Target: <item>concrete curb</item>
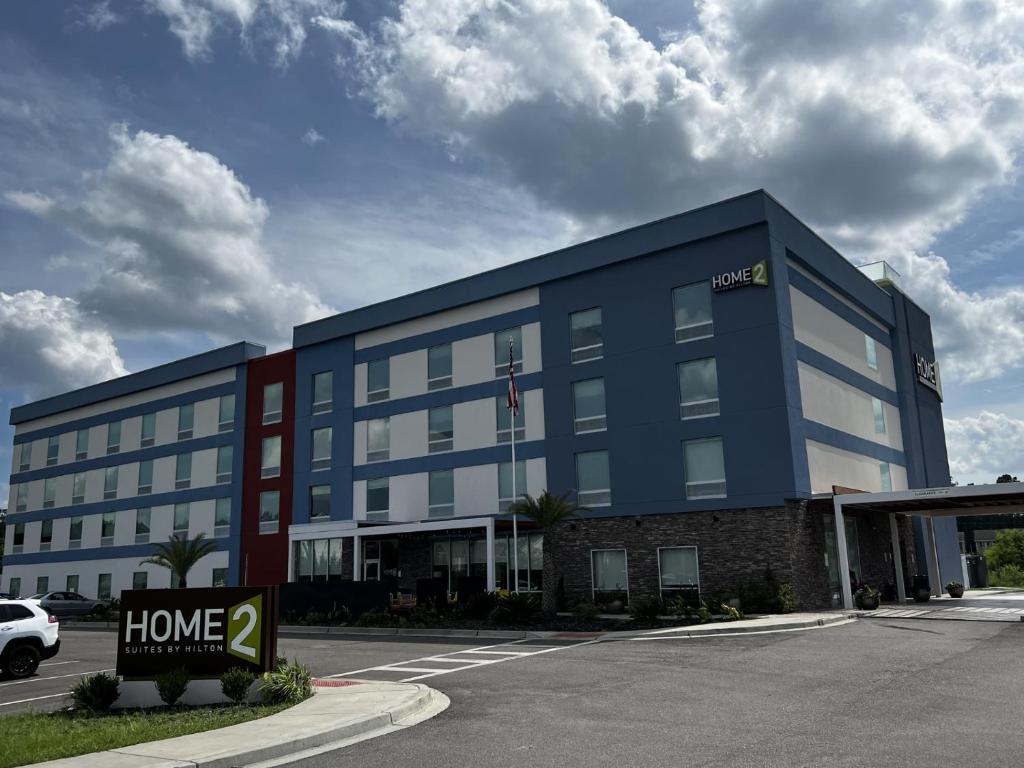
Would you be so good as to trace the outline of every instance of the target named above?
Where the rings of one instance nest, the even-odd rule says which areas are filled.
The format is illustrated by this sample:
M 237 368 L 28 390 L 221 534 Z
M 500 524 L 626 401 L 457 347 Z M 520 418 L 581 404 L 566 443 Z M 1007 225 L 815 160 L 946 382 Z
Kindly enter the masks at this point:
M 630 632 L 614 633 L 623 637 L 603 637 L 602 640 L 614 640 L 686 638 L 712 637 L 718 635 L 727 635 L 774 632 L 812 629 L 844 624 L 856 619 L 855 614 L 844 614 L 821 615 L 803 619 L 770 618 L 752 619 L 708 625 Z

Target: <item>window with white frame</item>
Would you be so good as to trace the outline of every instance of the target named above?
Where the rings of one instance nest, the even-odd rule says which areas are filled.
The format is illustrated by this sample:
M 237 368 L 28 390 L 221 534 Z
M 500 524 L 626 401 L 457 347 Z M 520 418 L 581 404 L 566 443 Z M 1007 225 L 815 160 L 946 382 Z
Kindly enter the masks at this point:
M 111 589 L 112 579 L 112 574 L 108 573 L 98 574 L 97 585 L 97 600 L 109 600 L 112 595 Z
M 879 466 L 880 476 L 880 483 L 882 491 L 888 492 L 893 490 L 891 474 L 891 468 L 889 462 L 880 462 Z
M 695 604 L 699 604 L 699 573 L 696 546 L 678 546 L 658 548 L 658 559 L 660 590 L 663 598 L 670 599 L 682 596 Z
M 136 509 L 135 532 L 135 544 L 141 544 L 149 543 L 151 530 L 151 508 L 147 507 Z
M 428 348 L 427 352 L 428 362 L 428 377 L 427 386 L 428 390 L 434 390 L 446 388 L 452 386 L 452 343 L 445 343 Z
M 192 453 L 177 454 L 176 458 L 175 489 L 186 489 L 191 487 L 192 467 Z
M 376 402 L 390 399 L 390 358 L 382 358 L 367 362 L 367 402 Z
M 214 536 L 219 538 L 228 536 L 230 534 L 231 516 L 231 497 L 218 497 L 215 502 L 214 531 Z
M 866 362 L 869 368 L 878 371 L 877 350 L 877 343 L 875 339 L 865 333 L 865 348 Z
M 332 427 L 325 427 L 312 430 L 312 456 L 311 467 L 312 471 L 327 470 L 331 469 L 332 455 Z
M 331 488 L 329 484 L 311 486 L 310 491 L 310 517 L 311 521 L 322 521 L 329 520 L 331 515 Z
M 38 576 L 36 584 L 36 594 L 39 594 L 48 592 L 49 578 L 48 576 Z
M 116 532 L 116 512 L 103 512 L 101 518 L 101 546 L 112 546 L 114 543 L 114 539 Z
M 872 396 L 872 405 L 875 434 L 886 434 L 886 424 L 884 406 L 882 401 L 878 398 Z
M 498 507 L 500 512 L 506 512 L 514 501 L 513 490 L 512 462 L 504 462 L 497 465 L 498 475 Z M 515 496 L 522 498 L 527 491 L 526 461 L 515 461 Z
M 523 354 L 522 327 L 514 327 L 494 333 L 494 350 L 495 378 L 508 377 L 510 352 L 509 346 L 510 338 L 512 343 L 512 356 L 515 372 L 520 374 L 523 370 Z
M 87 476 L 85 472 L 78 472 L 73 474 L 72 491 L 72 504 L 81 504 L 85 502 L 86 488 L 86 482 Z
M 716 416 L 720 414 L 716 362 L 715 358 L 705 358 L 678 363 L 677 367 L 680 402 L 680 417 L 684 420 Z
M 312 414 L 329 413 L 333 407 L 333 371 L 323 371 L 313 375 L 312 380 Z
M 234 426 L 235 412 L 235 394 L 228 394 L 220 397 L 218 407 L 218 432 L 227 432 L 233 430 Z
M 51 519 L 41 521 L 40 540 L 39 551 L 49 551 L 51 547 L 53 535 L 53 520 Z
M 11 577 L 9 583 L 8 592 L 16 598 L 20 596 L 21 581 L 21 577 Z
M 280 498 L 280 492 L 275 490 L 273 491 L 265 491 L 260 493 L 260 534 L 276 534 L 279 530 L 280 508 L 279 510 Z
M 107 446 L 106 451 L 108 455 L 118 453 L 120 449 L 122 425 L 121 421 L 110 422 L 107 426 Z
M 571 362 L 575 363 L 598 359 L 603 357 L 603 344 L 602 311 L 600 307 L 589 309 L 572 313 L 570 317 L 570 348 Z
M 173 505 L 173 511 L 172 530 L 174 535 L 181 538 L 187 538 L 189 533 L 190 521 L 190 504 L 186 502 Z
M 27 510 L 28 493 L 29 487 L 28 483 L 20 483 L 17 487 L 15 508 L 17 512 L 23 512 Z
M 44 478 L 44 493 L 43 508 L 51 508 L 55 506 L 56 482 L 56 478 L 54 477 Z
M 184 440 L 193 438 L 194 422 L 194 411 L 195 407 L 194 403 L 190 403 L 179 406 L 178 411 L 178 417 L 177 440 Z
M 227 445 L 217 447 L 216 470 L 216 483 L 220 484 L 225 483 L 230 483 L 232 478 L 233 452 L 233 446 Z
M 389 417 L 371 419 L 366 422 L 367 428 L 367 451 L 366 458 L 367 462 L 372 462 L 388 460 L 390 455 L 390 422 Z
M 137 495 L 147 495 L 152 492 L 153 474 L 153 460 L 147 459 L 139 462 Z
M 604 431 L 607 427 L 605 392 L 604 378 L 589 379 L 572 383 L 574 426 L 574 430 L 576 434 Z
M 69 522 L 69 549 L 76 549 L 80 548 L 82 536 L 83 524 L 83 516 L 72 516 Z
M 114 466 L 105 468 L 104 481 L 104 486 L 103 499 L 108 500 L 117 498 L 119 475 L 119 466 Z
M 675 327 L 675 339 L 677 343 L 686 342 L 713 336 L 714 331 L 711 304 L 711 294 L 710 283 L 706 281 L 675 288 L 672 293 Z
M 18 446 L 19 450 L 18 454 L 19 458 L 18 463 L 18 471 L 29 471 L 31 466 L 32 441 L 22 443 Z
M 502 443 L 512 442 L 512 413 L 508 407 L 507 395 L 497 397 L 495 401 L 496 413 L 496 443 Z M 517 443 L 525 440 L 525 395 L 520 391 L 518 412 L 515 417 L 515 439 Z
M 587 507 L 607 506 L 611 504 L 611 495 L 608 451 L 603 450 L 579 453 L 576 454 L 577 492 L 577 499 L 580 506 Z
M 366 488 L 367 521 L 382 522 L 388 521 L 390 505 L 390 485 L 388 477 L 367 479 Z
M 261 478 L 279 477 L 281 469 L 281 435 L 263 437 L 261 447 Z
M 722 439 L 718 437 L 684 441 L 684 466 L 686 499 L 722 498 L 726 496 L 726 479 L 724 463 Z
M 228 586 L 228 580 L 229 568 L 213 568 L 211 571 L 211 583 L 213 587 L 224 587 Z
M 57 464 L 59 459 L 59 435 L 55 435 L 48 438 L 46 464 L 48 466 L 53 466 Z
M 66 591 L 76 593 L 79 591 L 79 576 L 70 574 L 66 578 L 66 582 L 65 587 Z
M 453 450 L 453 409 L 451 405 L 447 405 L 428 409 L 428 452 L 433 453 Z
M 600 549 L 591 551 L 592 569 L 592 588 L 595 601 L 606 599 L 619 598 L 628 600 L 628 590 L 627 555 L 625 549 Z
M 280 422 L 282 420 L 283 406 L 283 383 L 278 382 L 266 385 L 263 387 L 263 401 L 262 424 L 266 425 Z
M 23 550 L 25 534 L 25 523 L 16 523 L 13 525 L 12 546 L 12 553 L 15 554 L 21 553 Z
M 156 413 L 147 413 L 142 416 L 140 432 L 140 447 L 144 448 L 153 446 L 155 442 Z
M 454 515 L 454 474 L 452 469 L 430 471 L 428 480 L 429 486 L 428 517 L 448 517 Z
M 132 590 L 145 590 L 148 586 L 148 573 L 143 571 L 144 572 L 133 572 L 132 583 Z
M 76 452 L 75 456 L 76 460 L 85 460 L 88 456 L 89 434 L 89 428 L 78 429 L 76 435 Z

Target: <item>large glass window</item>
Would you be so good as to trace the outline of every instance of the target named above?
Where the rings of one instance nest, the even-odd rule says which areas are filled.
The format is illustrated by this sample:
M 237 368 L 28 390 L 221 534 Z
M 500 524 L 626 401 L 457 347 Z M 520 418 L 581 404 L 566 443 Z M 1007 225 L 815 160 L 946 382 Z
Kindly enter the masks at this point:
M 277 533 L 279 529 L 279 520 L 280 514 L 279 509 L 280 495 L 279 491 L 269 491 L 261 492 L 260 497 L 260 534 Z
M 446 517 L 454 514 L 454 475 L 452 469 L 433 471 L 429 473 L 429 486 L 428 517 Z
M 602 312 L 600 307 L 594 308 L 570 314 L 570 335 L 571 359 L 573 363 L 601 358 L 603 354 Z
M 178 412 L 178 423 L 177 440 L 191 439 L 193 437 L 194 423 L 194 403 L 189 403 L 179 407 Z
M 312 459 L 311 468 L 313 471 L 330 469 L 332 457 L 332 427 L 325 427 L 312 430 Z
M 55 506 L 56 482 L 56 478 L 54 477 L 44 478 L 44 495 L 43 508 L 51 508 Z
M 367 362 L 367 402 L 374 402 L 389 399 L 390 381 L 390 358 L 383 358 Z
M 101 546 L 108 546 L 113 545 L 116 532 L 116 513 L 112 512 L 104 512 L 101 518 Z
M 8 592 L 16 598 L 20 597 L 21 579 L 20 577 L 11 577 L 9 583 Z
M 59 454 L 59 436 L 55 435 L 48 438 L 47 447 L 47 457 L 46 462 L 47 466 L 52 466 L 58 464 Z
M 223 537 L 230 535 L 231 515 L 231 497 L 221 497 L 216 499 L 215 505 L 214 532 L 214 537 Z
M 22 483 L 17 486 L 16 499 L 16 512 L 22 512 L 27 510 L 27 500 L 29 487 L 27 483 Z
M 317 414 L 330 412 L 333 407 L 333 371 L 324 371 L 313 375 L 312 384 L 312 413 Z
M 66 591 L 76 593 L 79 591 L 79 576 L 69 574 L 66 578 Z
M 114 466 L 105 468 L 104 485 L 104 492 L 103 497 L 105 500 L 114 499 L 117 497 L 119 477 L 119 467 Z
M 190 505 L 188 502 L 175 504 L 173 510 L 173 533 L 177 536 L 185 538 L 188 537 L 190 522 Z
M 446 388 L 452 386 L 452 347 L 450 343 L 430 347 L 427 352 L 428 360 L 428 390 L 432 390 Z
M 79 504 L 84 503 L 86 490 L 86 480 L 87 476 L 85 472 L 79 472 L 73 474 L 72 500 L 72 504 Z
M 48 592 L 48 576 L 38 576 L 36 584 L 36 594 L 40 594 Z
M 453 409 L 451 405 L 428 409 L 428 452 L 433 453 L 438 452 L 449 451 L 453 449 Z
M 295 542 L 294 547 L 294 556 L 295 578 L 298 582 L 325 581 L 340 581 L 343 575 L 342 570 L 343 539 L 339 538 L 331 539 L 306 540 Z
M 220 397 L 218 411 L 218 432 L 224 432 L 230 431 L 234 428 L 235 395 L 229 394 Z
M 874 428 L 876 433 L 882 434 L 886 433 L 886 426 L 884 406 L 882 402 L 879 398 L 872 397 L 872 406 L 874 422 Z
M 279 382 L 270 384 L 264 386 L 263 397 L 263 406 L 262 423 L 265 425 L 280 422 L 282 418 L 283 398 L 283 383 Z
M 132 589 L 135 590 L 143 590 L 147 589 L 148 583 L 148 576 L 147 572 L 133 572 Z
M 514 500 L 515 495 L 520 498 L 527 492 L 526 461 L 515 461 L 515 491 L 513 495 L 513 487 L 512 462 L 498 463 L 498 496 L 499 510 L 504 513 Z
M 153 460 L 144 460 L 139 462 L 139 470 L 137 492 L 138 495 L 144 495 L 152 493 L 153 471 Z
M 658 558 L 661 596 L 667 599 L 685 595 L 695 605 L 699 603 L 699 578 L 697 554 L 697 548 L 690 546 L 685 547 L 667 547 L 658 549 Z
M 135 534 L 135 543 L 137 544 L 149 542 L 151 530 L 151 509 L 147 507 L 136 509 Z
M 262 438 L 261 469 L 261 478 L 279 477 L 281 469 L 281 435 L 276 436 L 266 437 Z
M 314 521 L 321 521 L 330 519 L 331 493 L 331 489 L 330 485 L 318 485 L 310 487 L 310 519 Z
M 604 378 L 596 378 L 572 383 L 574 414 L 574 430 L 576 434 L 601 431 L 607 429 Z
M 186 489 L 191 486 L 192 464 L 192 453 L 185 453 L 176 455 L 175 489 Z
M 510 442 L 512 438 L 512 415 L 508 405 L 508 399 L 506 395 L 497 397 L 495 401 L 496 413 L 496 442 L 501 443 Z M 525 438 L 525 399 L 523 393 L 519 393 L 519 404 L 518 411 L 515 417 L 515 442 L 522 442 Z
M 865 348 L 866 362 L 869 368 L 878 371 L 877 352 L 877 344 L 874 338 L 865 334 Z
M 111 590 L 112 576 L 110 573 L 102 573 L 98 575 L 97 586 L 97 600 L 109 600 L 112 594 Z
M 121 440 L 121 432 L 122 424 L 120 420 L 107 424 L 107 454 L 114 454 L 119 452 Z
M 25 523 L 15 523 L 13 526 L 13 535 L 12 544 L 14 548 L 13 553 L 20 553 L 24 544 L 25 532 Z
M 216 469 L 216 483 L 230 483 L 232 478 L 233 450 L 233 446 L 227 445 L 225 446 L 219 446 L 217 450 Z
M 389 477 L 369 479 L 366 486 L 367 521 L 384 521 L 388 519 L 390 504 L 390 490 Z
M 31 464 L 32 440 L 24 443 L 20 444 L 20 449 L 18 465 L 20 471 L 29 471 Z
M 685 483 L 686 499 L 721 498 L 726 496 L 726 479 L 721 437 L 709 438 L 684 442 Z
M 49 550 L 52 542 L 53 528 L 53 520 L 51 519 L 41 521 L 40 540 L 40 551 L 45 551 Z
M 82 460 L 86 459 L 88 455 L 89 433 L 88 427 L 83 429 L 79 429 L 76 434 L 76 460 Z
M 887 492 L 893 490 L 890 464 L 886 462 L 881 462 L 879 465 L 881 490 Z
M 390 452 L 390 426 L 389 417 L 367 420 L 367 462 L 388 460 Z
M 70 518 L 69 544 L 69 548 L 79 548 L 81 543 L 83 523 L 83 516 L 75 516 Z
M 140 447 L 144 448 L 153 446 L 155 442 L 156 413 L 147 413 L 142 416 L 140 432 Z
M 628 600 L 628 590 L 627 557 L 625 549 L 607 549 L 605 550 L 592 550 L 591 554 L 592 564 L 592 582 L 595 601 L 602 599 L 612 599 L 617 597 Z
M 512 355 L 515 373 L 521 373 L 523 369 L 523 355 L 522 332 L 521 327 L 513 327 L 494 334 L 494 351 L 495 377 L 504 377 L 508 375 L 510 354 L 509 343 L 511 338 L 512 346 Z
M 708 281 L 675 288 L 672 293 L 675 324 L 675 342 L 685 342 L 713 336 L 713 323 L 711 307 L 711 289 Z
M 578 503 L 585 507 L 606 506 L 611 504 L 611 495 L 608 451 L 593 451 L 576 454 L 577 488 Z
M 211 585 L 214 587 L 224 587 L 228 586 L 228 578 L 229 568 L 211 568 Z
M 680 399 L 680 417 L 685 420 L 719 415 L 719 403 L 716 362 L 713 357 L 679 363 L 677 367 Z

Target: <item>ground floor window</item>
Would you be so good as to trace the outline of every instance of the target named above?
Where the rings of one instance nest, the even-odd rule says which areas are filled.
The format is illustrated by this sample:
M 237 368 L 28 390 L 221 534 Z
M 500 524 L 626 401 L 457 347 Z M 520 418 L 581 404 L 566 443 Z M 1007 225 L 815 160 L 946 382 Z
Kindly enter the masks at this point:
M 625 549 L 607 549 L 605 550 L 592 550 L 591 554 L 592 564 L 592 580 L 594 599 L 604 601 L 616 599 L 628 600 L 627 554 Z
M 111 597 L 111 585 L 112 575 L 108 573 L 102 573 L 98 575 L 97 585 L 97 600 L 109 600 Z
M 293 551 L 295 580 L 299 582 L 323 581 L 339 581 L 346 577 L 342 572 L 342 554 L 343 538 L 338 538 L 326 539 L 306 540 L 295 542 Z M 352 578 L 350 573 L 347 578 Z
M 226 587 L 228 584 L 228 568 L 212 568 L 212 587 Z
M 697 548 L 692 546 L 658 548 L 659 577 L 661 594 L 664 599 L 673 599 L 683 596 L 695 603 L 699 603 L 699 578 Z
M 834 604 L 838 600 L 841 587 L 839 576 L 839 563 L 835 519 L 834 514 L 825 514 L 825 554 L 826 568 Z M 845 515 L 844 519 L 850 575 L 853 583 L 858 583 L 862 580 L 863 574 L 860 555 L 857 518 Z
M 470 577 L 485 585 L 487 572 L 487 543 L 485 537 L 469 538 L 444 537 L 434 540 L 432 547 L 432 576 L 447 579 L 450 591 L 457 591 L 459 578 Z M 539 532 L 524 532 L 518 536 L 518 583 L 520 592 L 536 592 L 542 590 L 543 562 L 543 534 Z M 495 585 L 497 589 L 513 590 L 516 584 L 513 536 L 508 534 L 495 536 Z

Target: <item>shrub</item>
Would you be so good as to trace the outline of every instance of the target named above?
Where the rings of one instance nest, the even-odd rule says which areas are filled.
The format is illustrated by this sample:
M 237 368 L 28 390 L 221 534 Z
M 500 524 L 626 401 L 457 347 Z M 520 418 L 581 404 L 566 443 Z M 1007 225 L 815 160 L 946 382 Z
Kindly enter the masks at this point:
M 354 626 L 361 627 L 380 627 L 384 628 L 393 627 L 399 627 L 405 625 L 405 619 L 402 617 L 380 612 L 370 612 L 362 614 L 354 623 Z
M 1013 564 L 1008 564 L 989 572 L 989 582 L 991 586 L 1002 587 L 1024 587 L 1024 569 Z
M 630 610 L 634 619 L 648 622 L 655 621 L 666 611 L 663 602 L 658 598 L 643 598 L 645 599 L 635 600 L 630 606 Z
M 70 692 L 75 708 L 93 712 L 103 712 L 109 710 L 119 695 L 119 682 L 116 676 L 109 675 L 105 673 L 96 673 L 81 678 L 71 686 Z
M 864 610 L 874 610 L 878 606 L 881 596 L 879 591 L 868 585 L 864 585 L 855 593 L 854 597 L 857 608 Z
M 494 592 L 475 593 L 469 597 L 464 607 L 463 614 L 466 618 L 482 619 L 486 618 L 493 610 L 496 606 L 499 600 L 498 594 Z
M 106 619 L 110 612 L 110 606 L 105 603 L 98 603 L 90 609 L 88 616 L 91 618 L 100 619 Z
M 297 703 L 312 695 L 312 678 L 309 668 L 295 661 L 285 662 L 277 665 L 274 671 L 264 673 L 260 687 L 260 694 L 264 703 L 271 705 L 291 703 Z
M 495 624 L 526 624 L 532 621 L 537 610 L 536 602 L 532 595 L 524 593 L 511 593 L 499 599 L 496 605 L 489 615 L 488 620 Z
M 989 570 L 1000 570 L 1009 565 L 1015 566 L 1019 569 L 1024 569 L 1024 530 L 1018 529 L 1009 529 L 998 532 L 992 545 L 985 550 L 984 556 Z
M 580 618 L 586 620 L 592 620 L 597 618 L 601 611 L 599 607 L 593 603 L 588 601 L 581 601 L 575 606 L 574 611 L 575 615 Z
M 791 583 L 783 583 L 778 585 L 776 597 L 779 613 L 791 613 L 797 611 L 798 605 L 794 588 Z
M 733 621 L 742 619 L 743 615 L 739 609 L 726 603 L 719 603 L 719 609 L 722 615 L 724 621 Z
M 236 704 L 242 704 L 247 698 L 250 687 L 257 678 L 256 674 L 239 667 L 234 667 L 223 673 L 220 679 L 222 694 Z
M 183 669 L 177 669 L 157 675 L 155 679 L 156 688 L 161 699 L 167 706 L 172 706 L 184 695 L 190 681 L 190 677 L 187 671 Z
M 696 614 L 701 624 L 708 623 L 711 619 L 711 613 L 709 609 L 704 605 L 702 605 L 697 609 Z

